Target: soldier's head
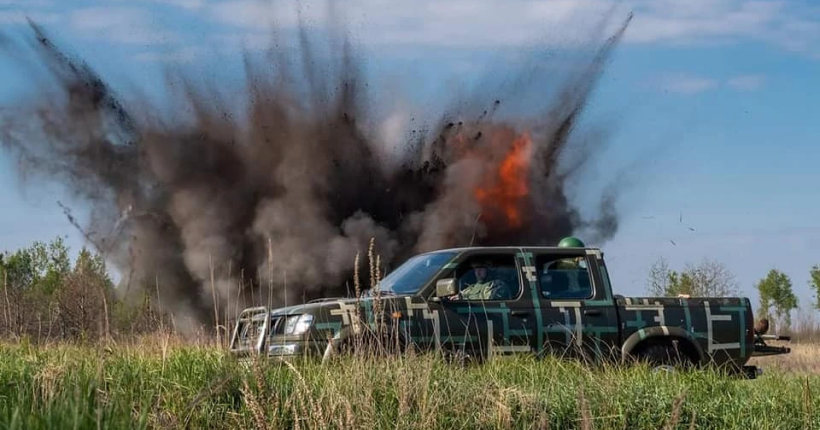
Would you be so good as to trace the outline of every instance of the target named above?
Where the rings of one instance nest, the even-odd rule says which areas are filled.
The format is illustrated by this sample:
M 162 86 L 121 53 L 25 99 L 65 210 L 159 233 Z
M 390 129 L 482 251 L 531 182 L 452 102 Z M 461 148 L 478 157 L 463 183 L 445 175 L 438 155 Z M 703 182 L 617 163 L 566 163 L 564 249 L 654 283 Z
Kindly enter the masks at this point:
M 471 266 L 475 274 L 477 281 L 483 281 L 487 276 L 488 271 L 491 267 L 491 262 L 484 260 L 476 260 L 471 263 Z
M 574 247 L 585 248 L 585 244 L 581 240 L 573 236 L 569 236 L 564 238 L 559 242 L 558 247 L 572 248 Z M 579 266 L 583 265 L 584 257 L 575 257 L 571 259 L 574 263 L 574 264 Z

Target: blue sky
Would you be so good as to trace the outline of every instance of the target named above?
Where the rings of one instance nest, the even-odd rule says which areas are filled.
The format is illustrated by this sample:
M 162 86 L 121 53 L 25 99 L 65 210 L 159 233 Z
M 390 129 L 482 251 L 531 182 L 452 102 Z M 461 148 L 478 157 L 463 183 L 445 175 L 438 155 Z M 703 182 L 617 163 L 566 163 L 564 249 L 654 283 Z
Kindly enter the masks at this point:
M 787 272 L 804 307 L 809 304 L 808 269 L 820 261 L 820 201 L 817 197 L 820 126 L 814 108 L 820 91 L 820 7 L 809 2 L 720 0 L 625 0 L 614 3 L 604 0 L 504 1 L 477 0 L 392 2 L 381 0 L 336 2 L 352 20 L 355 39 L 368 53 L 369 65 L 386 76 L 385 82 L 399 82 L 415 96 L 425 101 L 453 85 L 470 79 L 492 55 L 508 53 L 534 40 L 562 46 L 577 39 L 613 5 L 622 17 L 630 9 L 636 14 L 590 105 L 590 116 L 617 120 L 617 128 L 599 165 L 600 173 L 611 173 L 640 156 L 643 163 L 633 167 L 632 186 L 620 195 L 621 226 L 614 239 L 600 245 L 606 253 L 615 286 L 621 294 L 642 294 L 649 264 L 664 256 L 674 269 L 709 257 L 722 262 L 734 273 L 742 292 L 757 301 L 752 285 L 773 267 Z M 88 0 L 82 1 L 0 0 L 0 30 L 24 31 L 25 15 L 34 19 L 116 85 L 127 81 L 149 89 L 167 63 L 190 68 L 206 78 L 213 72 L 208 66 L 238 60 L 238 48 L 257 50 L 264 47 L 267 25 L 272 19 L 286 27 L 295 23 L 294 2 L 187 0 Z M 63 234 L 76 249 L 83 243 L 55 202 L 63 197 L 59 187 L 21 187 L 5 154 L 0 154 L 0 249 L 11 250 Z M 0 94 L 4 106 L 30 87 L 25 75 L 0 57 Z M 322 2 L 304 2 L 306 16 L 322 25 Z

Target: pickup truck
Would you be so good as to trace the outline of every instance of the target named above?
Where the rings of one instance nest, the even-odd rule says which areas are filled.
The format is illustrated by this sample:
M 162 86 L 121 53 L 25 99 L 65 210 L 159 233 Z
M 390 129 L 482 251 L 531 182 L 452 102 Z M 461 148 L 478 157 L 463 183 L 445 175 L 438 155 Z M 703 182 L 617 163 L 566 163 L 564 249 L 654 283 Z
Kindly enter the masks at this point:
M 527 353 L 542 357 L 549 353 L 598 361 L 644 360 L 659 368 L 712 365 L 723 366 L 735 374 L 754 379 L 763 370 L 746 364 L 754 356 L 790 353 L 789 348 L 766 345 L 765 339 L 786 339 L 756 330 L 750 299 L 739 297 L 625 297 L 614 293 L 601 249 L 589 247 L 470 247 L 439 250 L 416 255 L 385 276 L 376 286 L 352 298 L 329 298 L 276 309 L 254 307 L 243 310 L 235 322 L 229 348 L 232 354 L 241 357 L 256 353 L 284 358 L 311 354 L 326 360 L 362 345 L 361 339 L 381 340 L 380 345 L 403 351 L 410 347 L 422 351 L 438 351 L 453 357 L 482 361 L 501 355 Z

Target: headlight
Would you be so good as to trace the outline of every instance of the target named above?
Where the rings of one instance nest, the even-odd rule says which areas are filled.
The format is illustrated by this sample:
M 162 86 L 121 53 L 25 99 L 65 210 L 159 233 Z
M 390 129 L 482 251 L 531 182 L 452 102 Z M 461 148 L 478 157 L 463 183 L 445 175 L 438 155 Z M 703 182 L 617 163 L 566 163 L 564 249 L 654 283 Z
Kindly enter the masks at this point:
M 288 316 L 285 324 L 284 334 L 289 335 L 297 335 L 305 333 L 309 328 L 312 322 L 313 318 L 312 314 L 303 314 L 301 315 Z

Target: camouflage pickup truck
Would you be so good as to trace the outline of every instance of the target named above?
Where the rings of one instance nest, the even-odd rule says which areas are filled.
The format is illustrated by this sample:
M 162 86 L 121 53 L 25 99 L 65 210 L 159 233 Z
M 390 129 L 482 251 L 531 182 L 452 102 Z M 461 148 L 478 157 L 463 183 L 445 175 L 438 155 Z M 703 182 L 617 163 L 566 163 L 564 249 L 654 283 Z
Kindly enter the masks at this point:
M 328 359 L 351 348 L 356 340 L 370 337 L 401 349 L 412 347 L 418 351 L 435 351 L 481 361 L 512 353 L 551 354 L 589 359 L 598 362 L 610 360 L 644 359 L 657 366 L 695 365 L 724 365 L 739 375 L 755 378 L 762 370 L 746 364 L 752 356 L 790 353 L 788 348 L 767 345 L 765 339 L 781 338 L 755 329 L 750 299 L 735 297 L 708 298 L 626 297 L 613 293 L 602 250 L 563 240 L 560 247 L 474 247 L 438 250 L 412 257 L 386 276 L 376 287 L 356 298 L 325 299 L 280 309 L 246 308 L 236 320 L 229 351 L 238 356 L 263 353 L 270 356 L 289 357 L 307 354 Z

